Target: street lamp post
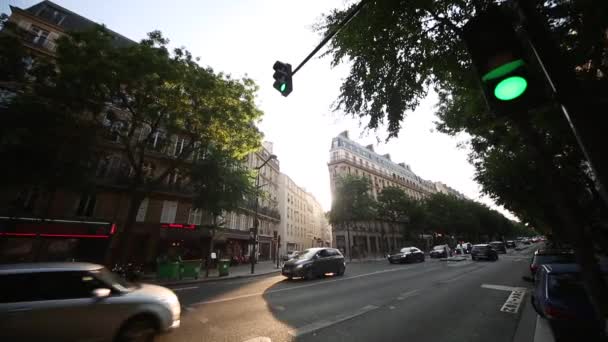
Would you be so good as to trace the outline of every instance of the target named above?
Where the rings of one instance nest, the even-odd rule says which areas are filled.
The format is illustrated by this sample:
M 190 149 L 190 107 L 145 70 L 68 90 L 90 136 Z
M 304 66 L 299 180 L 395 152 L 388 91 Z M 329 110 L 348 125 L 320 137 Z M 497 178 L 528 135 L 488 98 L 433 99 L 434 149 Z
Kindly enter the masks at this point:
M 251 269 L 251 274 L 254 274 L 255 270 L 256 254 L 256 250 L 258 234 L 259 220 L 258 221 L 259 200 L 259 196 L 257 191 L 259 186 L 259 172 L 261 168 L 262 168 L 270 161 L 277 158 L 277 155 L 272 154 L 259 166 L 255 168 L 258 172 L 257 173 L 255 186 L 256 188 L 255 204 L 254 208 L 253 235 L 253 239 L 251 253 L 250 257 Z

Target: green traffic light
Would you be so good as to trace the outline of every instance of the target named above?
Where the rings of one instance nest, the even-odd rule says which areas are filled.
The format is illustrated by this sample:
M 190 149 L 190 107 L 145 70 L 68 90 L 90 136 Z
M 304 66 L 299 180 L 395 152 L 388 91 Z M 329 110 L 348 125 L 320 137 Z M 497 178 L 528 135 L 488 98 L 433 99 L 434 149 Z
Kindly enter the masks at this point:
M 281 83 L 280 88 L 280 92 L 285 92 L 286 88 L 287 88 L 287 84 L 285 83 Z
M 494 94 L 496 98 L 503 101 L 507 101 L 512 100 L 518 97 L 524 93 L 527 88 L 527 81 L 523 77 L 517 76 L 511 76 L 499 82 L 496 86 L 494 90 Z

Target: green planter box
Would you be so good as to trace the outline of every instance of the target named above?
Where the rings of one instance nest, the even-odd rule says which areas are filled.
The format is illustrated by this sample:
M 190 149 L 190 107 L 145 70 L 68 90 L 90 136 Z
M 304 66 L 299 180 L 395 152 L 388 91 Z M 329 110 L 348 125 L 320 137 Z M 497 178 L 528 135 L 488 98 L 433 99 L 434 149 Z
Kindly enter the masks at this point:
M 157 279 L 166 279 L 170 280 L 175 279 L 180 279 L 180 262 L 159 262 L 157 265 L 156 275 L 157 273 Z
M 180 274 L 180 278 L 191 277 L 195 278 L 193 279 L 198 279 L 201 270 L 202 264 L 202 260 L 200 259 L 196 259 L 194 260 L 185 260 L 181 262 Z
M 230 260 L 224 259 L 218 261 L 218 270 L 219 276 L 228 276 L 229 274 L 229 272 Z

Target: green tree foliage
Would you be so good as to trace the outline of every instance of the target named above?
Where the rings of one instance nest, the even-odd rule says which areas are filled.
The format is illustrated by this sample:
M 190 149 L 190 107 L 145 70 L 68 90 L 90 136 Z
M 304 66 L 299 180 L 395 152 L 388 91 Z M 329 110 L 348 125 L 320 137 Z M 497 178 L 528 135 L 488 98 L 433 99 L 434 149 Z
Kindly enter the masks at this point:
M 230 76 L 200 65 L 185 48 L 177 48 L 169 52 L 168 41 L 159 31 L 150 32 L 148 37 L 139 43 L 124 47 L 117 46 L 111 33 L 101 26 L 87 31 L 73 32 L 58 39 L 55 59 L 52 65 L 43 63 L 29 71 L 28 86 L 36 96 L 51 99 L 54 106 L 70 113 L 77 113 L 81 121 L 94 123 L 105 131 L 105 136 L 112 139 L 127 161 L 128 186 L 131 199 L 121 241 L 127 240 L 142 199 L 177 169 L 188 170 L 193 160 L 204 151 L 212 148 L 232 158 L 239 158 L 259 147 L 261 136 L 255 125 L 263 113 L 255 105 L 256 84 L 250 79 L 235 79 Z M 163 163 L 153 172 L 149 172 L 149 154 L 163 154 Z M 101 141 L 102 135 L 92 135 Z M 91 139 L 82 139 L 83 144 Z M 123 256 L 128 253 L 123 247 Z
M 370 188 L 370 184 L 367 178 L 348 175 L 338 179 L 335 192 L 331 210 L 329 213 L 329 220 L 332 225 L 342 225 L 347 227 L 357 222 L 369 221 L 375 218 L 375 202 L 369 193 Z
M 209 253 L 213 253 L 213 247 L 217 229 L 222 227 L 224 222 L 217 222 L 217 218 L 223 214 L 237 209 L 249 199 L 258 195 L 255 187 L 252 173 L 241 162 L 219 150 L 210 149 L 202 158 L 195 162 L 192 168 L 190 177 L 195 190 L 195 196 L 193 202 L 193 208 L 198 208 L 212 216 L 211 233 L 209 244 Z M 208 261 L 205 275 L 208 276 L 210 264 Z M 212 260 L 209 254 L 208 260 Z
M 558 107 L 550 106 L 528 114 L 525 126 L 509 118 L 498 120 L 488 113 L 478 86 L 476 76 L 471 70 L 471 61 L 461 38 L 463 24 L 496 0 L 393 1 L 373 0 L 333 39 L 328 51 L 335 65 L 348 61 L 351 72 L 342 85 L 337 107 L 348 114 L 369 120 L 367 126 L 373 130 L 383 123 L 388 124 L 389 138 L 397 136 L 406 111 L 415 109 L 431 88 L 439 95 L 437 129 L 448 134 L 468 133 L 471 137 L 469 158 L 476 171 L 475 180 L 480 183 L 485 194 L 543 232 L 552 232 L 555 238 L 574 243 L 590 296 L 604 316 L 608 317 L 608 291 L 599 271 L 593 252 L 596 247 L 608 250 L 605 208 L 600 202 L 590 179 L 587 165 Z M 600 89 L 608 83 L 608 46 L 605 34 L 608 24 L 608 2 L 599 0 L 583 1 L 545 0 L 536 3 L 563 55 L 550 58 L 561 58 L 572 66 L 580 82 L 573 89 L 585 88 Z M 326 32 L 334 28 L 350 9 L 329 12 L 319 26 L 319 30 Z M 598 99 L 587 96 L 579 100 L 595 103 L 590 110 L 606 110 L 598 104 Z

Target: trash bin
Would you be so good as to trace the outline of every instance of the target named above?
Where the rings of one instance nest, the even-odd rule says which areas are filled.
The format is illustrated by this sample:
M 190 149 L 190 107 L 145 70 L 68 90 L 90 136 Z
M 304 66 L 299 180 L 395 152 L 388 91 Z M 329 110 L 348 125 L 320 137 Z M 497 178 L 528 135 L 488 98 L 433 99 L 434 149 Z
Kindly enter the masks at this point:
M 180 262 L 158 262 L 156 271 L 157 275 L 157 279 L 169 279 L 167 280 L 176 279 L 180 279 Z
M 229 272 L 230 260 L 226 259 L 222 259 L 218 261 L 218 270 L 219 276 L 228 276 L 229 274 Z
M 185 260 L 181 262 L 180 277 L 180 279 L 186 277 L 193 277 L 194 279 L 198 279 L 200 272 L 202 263 L 202 259 L 196 259 L 192 260 Z

